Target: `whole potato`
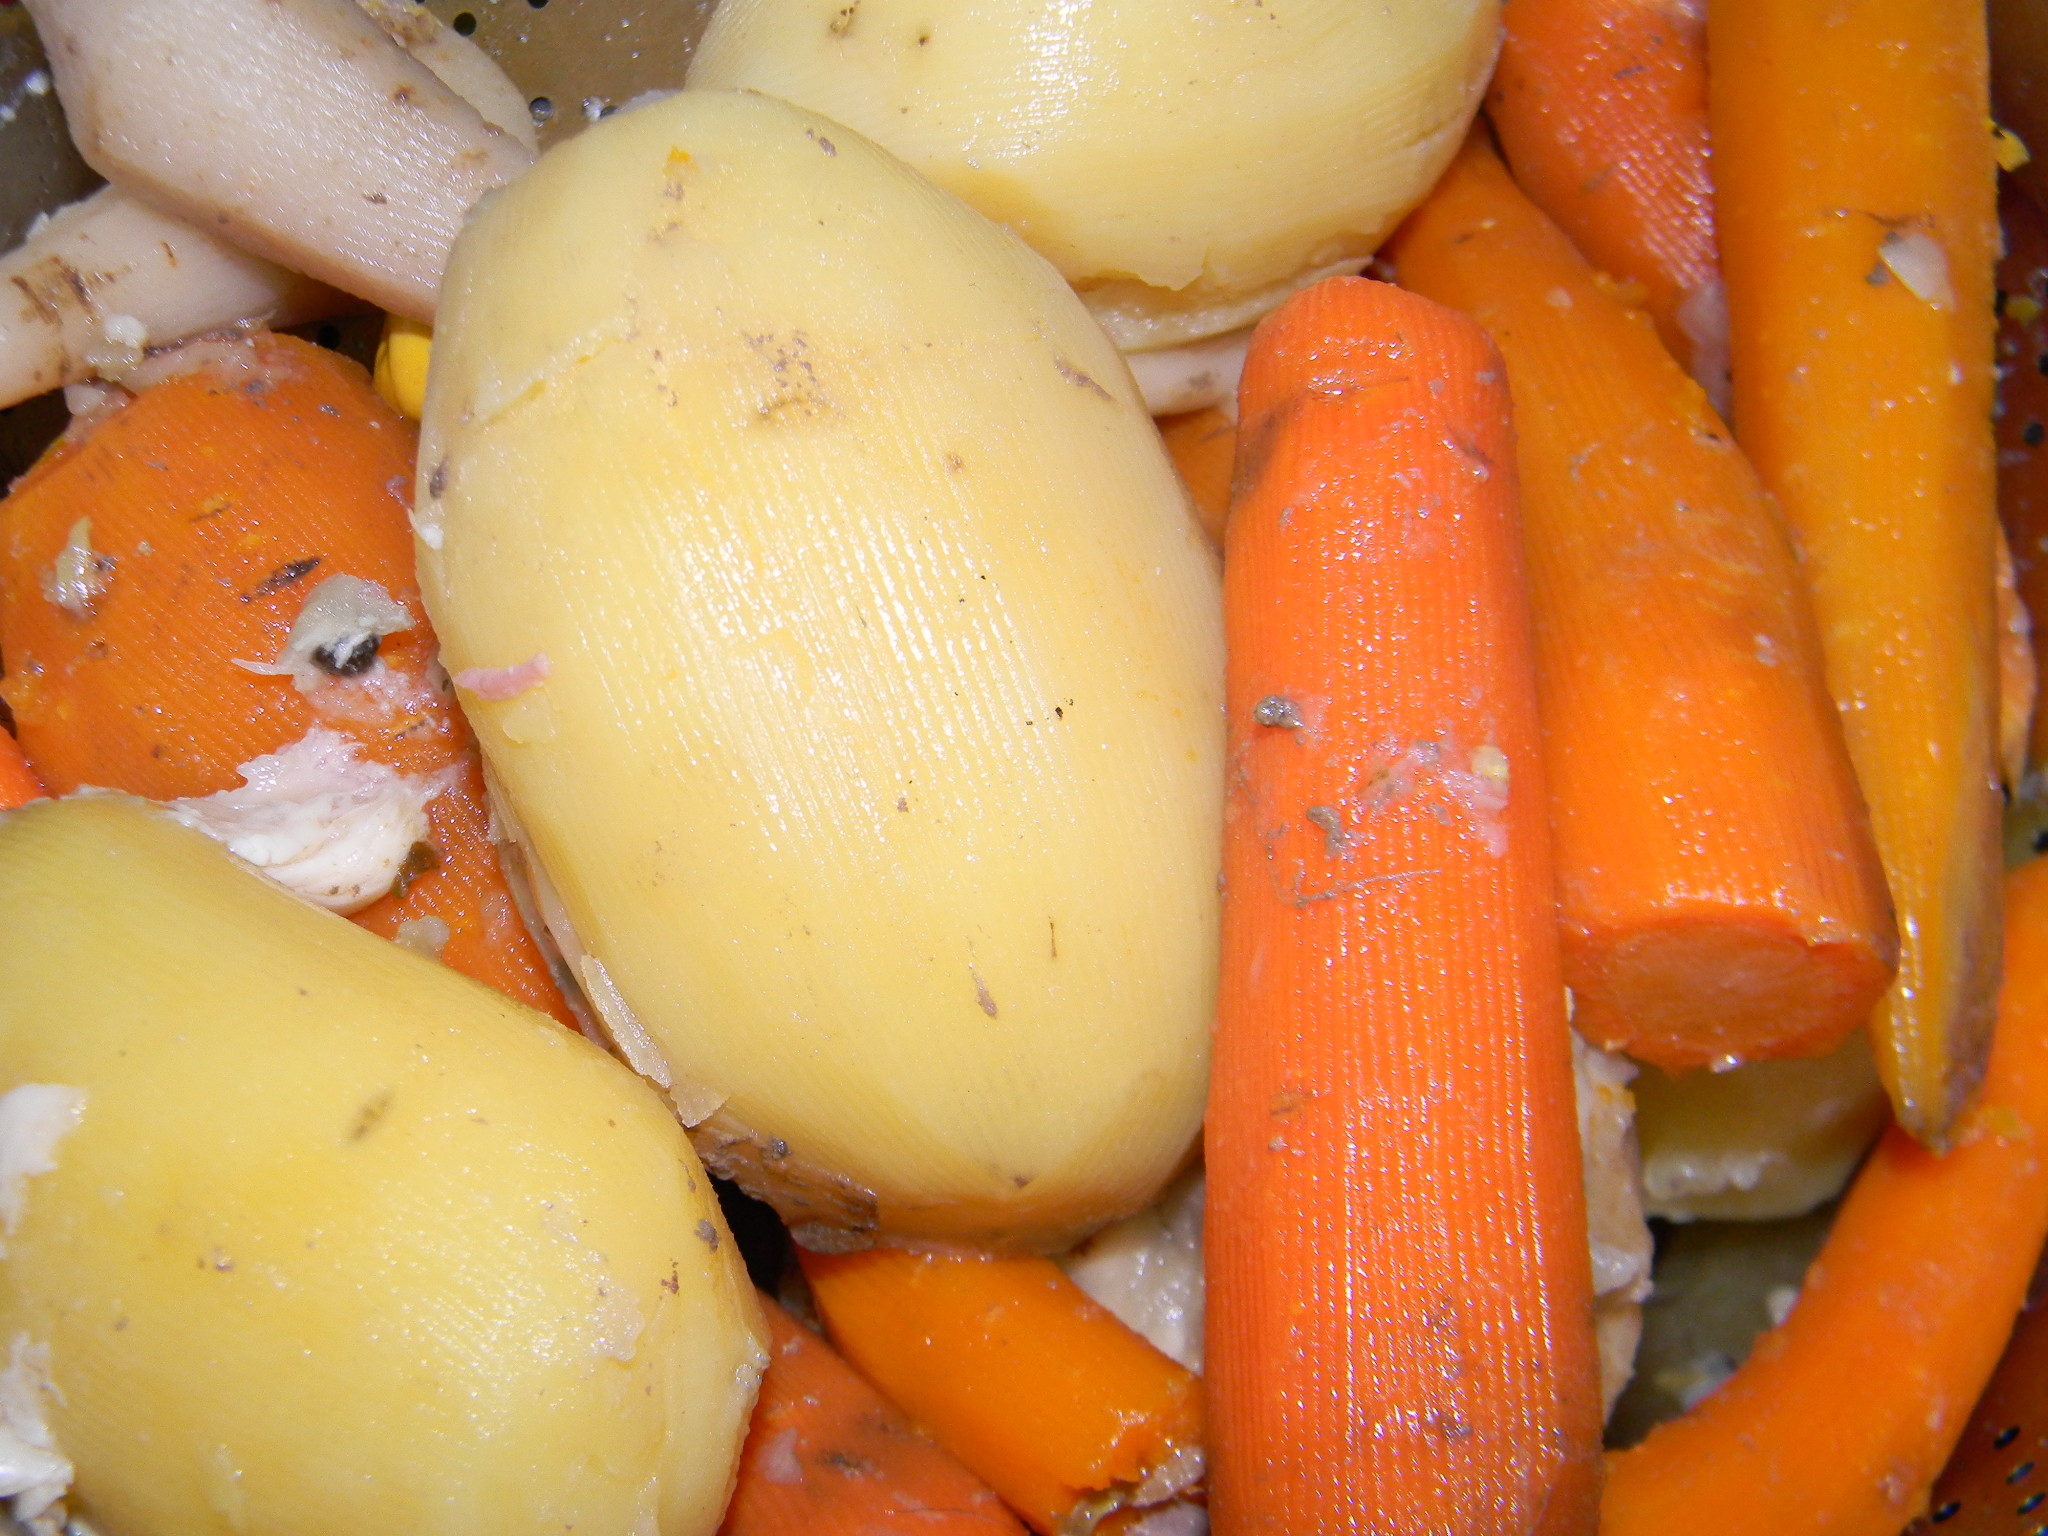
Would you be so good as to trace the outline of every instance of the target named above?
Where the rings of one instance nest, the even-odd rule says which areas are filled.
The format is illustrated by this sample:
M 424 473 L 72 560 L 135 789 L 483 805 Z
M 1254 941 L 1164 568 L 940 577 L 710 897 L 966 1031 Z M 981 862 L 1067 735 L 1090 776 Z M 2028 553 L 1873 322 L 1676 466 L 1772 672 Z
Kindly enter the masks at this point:
M 147 1536 L 290 1531 L 296 1536 L 557 1536 L 566 1529 L 618 1536 L 706 1536 L 717 1527 L 764 1358 L 758 1312 L 707 1179 L 665 1105 L 601 1050 L 481 986 L 299 901 L 143 802 L 108 796 L 40 804 L 0 816 L 0 1199 L 7 1255 L 0 1265 L 1 1444 L 38 1428 L 76 1475 L 68 1503 L 101 1530 Z
M 1073 283 L 1122 348 L 1164 348 L 1247 325 L 1316 276 L 1357 266 L 1436 180 L 1478 109 L 1499 41 L 1498 0 L 1127 0 L 1085 5 L 1039 0 L 723 0 L 690 65 L 693 88 L 756 88 L 857 128 L 1028 241 Z
M 422 589 L 488 761 L 556 894 L 587 989 L 631 1058 L 672 1089 L 709 1159 L 770 1199 L 813 1245 L 954 1239 L 1048 1249 L 1147 1203 L 1186 1157 L 1201 1120 L 1214 982 L 1222 777 L 1220 597 L 1216 569 L 1118 355 L 1051 268 L 1015 239 L 856 134 L 764 96 L 689 91 L 595 125 L 485 204 L 459 243 L 443 292 L 423 427 L 418 512 Z

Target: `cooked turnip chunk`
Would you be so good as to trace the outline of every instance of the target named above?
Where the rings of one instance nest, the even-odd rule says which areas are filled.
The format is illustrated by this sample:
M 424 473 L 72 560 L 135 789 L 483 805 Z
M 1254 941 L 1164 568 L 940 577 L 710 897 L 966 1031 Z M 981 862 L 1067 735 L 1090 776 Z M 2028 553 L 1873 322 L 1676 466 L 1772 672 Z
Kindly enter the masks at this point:
M 117 184 L 250 250 L 409 317 L 431 319 L 442 266 L 462 218 L 479 196 L 531 164 L 531 151 L 482 115 L 349 0 L 29 0 L 76 143 L 88 163 Z

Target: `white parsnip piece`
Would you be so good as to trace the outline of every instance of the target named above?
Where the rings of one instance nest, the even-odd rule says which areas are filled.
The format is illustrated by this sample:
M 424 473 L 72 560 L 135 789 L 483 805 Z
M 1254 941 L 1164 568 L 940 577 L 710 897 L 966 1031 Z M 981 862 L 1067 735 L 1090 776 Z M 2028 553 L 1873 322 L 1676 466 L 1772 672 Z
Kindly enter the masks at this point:
M 115 184 L 252 252 L 412 318 L 431 319 L 439 276 L 464 214 L 482 193 L 520 173 L 533 158 L 523 143 L 497 128 L 350 0 L 28 0 L 74 140 L 86 161 Z
M 661 1100 L 615 1061 L 546 1018 L 274 887 L 143 801 L 92 795 L 0 815 L 0 1108 L 38 1110 L 33 1138 L 8 1128 L 0 1162 L 15 1175 L 0 1280 L 0 1347 L 34 1363 L 51 1489 L 96 1530 L 170 1536 L 287 1530 L 298 1536 L 558 1536 L 563 1531 L 709 1536 L 717 1527 L 764 1358 L 756 1306 L 707 1177 Z
M 606 998 L 613 1035 L 651 1041 L 708 1159 L 775 1203 L 813 1246 L 938 1237 L 1050 1250 L 1150 1202 L 1180 1164 L 1201 1120 L 1214 983 L 1222 771 L 1220 599 L 1216 571 L 1125 367 L 1056 272 L 1023 245 L 856 134 L 764 96 L 688 91 L 591 127 L 481 209 L 456 246 L 437 327 L 416 506 L 423 589 L 456 684 L 523 670 L 521 688 L 463 691 L 491 767 Z
M 92 376 L 118 378 L 149 349 L 246 320 L 284 327 L 351 308 L 355 302 L 333 289 L 242 251 L 184 221 L 159 212 L 112 186 L 58 211 L 0 262 L 0 407 Z
M 1500 29 L 1497 0 L 1121 0 L 1117 4 L 1056 4 L 1045 0 L 723 0 L 692 61 L 692 87 L 755 89 L 793 101 L 866 134 L 1031 243 L 1071 280 L 1120 346 L 1133 352 L 1171 345 L 1249 325 L 1312 277 L 1356 267 L 1432 184 L 1461 140 L 1490 75 Z

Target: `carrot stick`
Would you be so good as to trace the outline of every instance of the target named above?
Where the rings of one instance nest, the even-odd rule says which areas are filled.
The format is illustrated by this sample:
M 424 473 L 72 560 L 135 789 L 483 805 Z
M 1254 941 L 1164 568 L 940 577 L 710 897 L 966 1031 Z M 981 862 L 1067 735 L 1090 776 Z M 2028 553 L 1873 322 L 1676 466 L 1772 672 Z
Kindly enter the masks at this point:
M 12 733 L 0 725 L 0 810 L 11 809 L 43 797 L 43 792 Z
M 1796 554 L 1750 469 L 1701 394 L 1641 321 L 1510 178 L 1482 135 L 1474 135 L 1390 248 L 1403 286 L 1464 312 L 1484 329 L 1505 358 L 1517 422 L 1516 443 L 1566 971 L 1582 1035 L 1670 1070 L 1828 1052 L 1862 1024 L 1890 981 L 1898 947 L 1883 876 L 1833 703 Z
M 1202 527 L 1216 547 L 1222 547 L 1227 516 L 1235 448 L 1235 423 L 1222 410 L 1212 407 L 1160 419 L 1159 425 L 1167 450 L 1192 500 Z
M 1726 1536 L 1729 1532 L 1893 1536 L 1917 1513 L 2001 1355 L 2048 1225 L 2048 861 L 2017 869 L 2006 887 L 2005 980 L 1991 1060 L 1979 1105 L 1958 1122 L 1949 1154 L 1936 1157 L 1896 1128 L 1887 1132 L 1860 1172 L 1787 1320 L 1757 1342 L 1747 1363 L 1706 1402 L 1611 1460 L 1601 1523 L 1602 1536 Z
M 737 1487 L 720 1529 L 723 1536 L 859 1536 L 914 1532 L 924 1536 L 1022 1536 L 1023 1528 L 987 1487 L 914 1428 L 830 1348 L 764 1294 L 760 1299 L 770 1336 L 770 1355 L 737 1473 Z
M 1048 1260 L 906 1253 L 879 1249 L 839 1255 L 800 1252 L 803 1269 L 833 1341 L 855 1367 L 1043 1536 L 1129 1503 L 1158 1503 L 1200 1478 L 1203 1425 L 1201 1383 L 1086 1296 Z
M 573 1021 L 538 949 L 517 921 L 489 839 L 474 741 L 438 674 L 435 639 L 419 601 L 408 520 L 415 431 L 377 398 L 357 365 L 293 338 L 260 335 L 242 343 L 203 343 L 186 354 L 194 370 L 160 381 L 88 429 L 77 428 L 26 474 L 0 508 L 0 683 L 31 766 L 55 794 L 92 784 L 161 799 L 207 795 L 239 784 L 239 764 L 290 745 L 318 725 L 356 739 L 365 755 L 408 775 L 452 772 L 459 781 L 428 808 L 438 866 L 420 873 L 405 902 L 370 908 L 365 925 L 390 934 L 408 917 L 435 916 L 451 929 L 445 960 L 564 1021 Z M 287 677 L 259 676 L 236 663 L 274 660 L 310 592 L 337 574 L 374 582 L 411 615 L 412 627 L 381 638 L 372 671 L 304 694 Z M 61 560 L 93 572 L 66 607 L 51 596 Z
M 1505 7 L 1503 44 L 1487 107 L 1517 181 L 1598 268 L 1635 285 L 1668 350 L 1709 390 L 1717 409 L 1725 410 L 1728 361 L 1724 309 L 1716 246 L 1707 108 L 1704 8 L 1689 0 L 1513 0 Z
M 1990 430 L 1992 262 L 1996 236 L 1981 0 L 1862 0 L 1852 5 L 1716 0 L 1709 17 L 1710 93 L 1722 252 L 1730 302 L 1736 432 L 1802 545 L 1830 681 L 1868 804 L 1904 939 L 1898 978 L 1872 1023 L 1878 1062 L 1901 1124 L 1937 1146 L 1979 1080 L 1993 1016 L 1998 963 L 1997 645 L 1994 629 L 1994 497 Z
M 1595 1519 L 1601 1429 L 1583 1198 L 1514 490 L 1507 393 L 1497 353 L 1464 317 L 1388 285 L 1345 278 L 1299 293 L 1259 327 L 1241 386 L 1239 470 L 1226 551 L 1227 710 L 1231 742 L 1221 989 L 1207 1133 L 1207 1389 L 1211 1395 L 1211 1510 L 1219 1536 L 1251 1531 L 1581 1532 Z

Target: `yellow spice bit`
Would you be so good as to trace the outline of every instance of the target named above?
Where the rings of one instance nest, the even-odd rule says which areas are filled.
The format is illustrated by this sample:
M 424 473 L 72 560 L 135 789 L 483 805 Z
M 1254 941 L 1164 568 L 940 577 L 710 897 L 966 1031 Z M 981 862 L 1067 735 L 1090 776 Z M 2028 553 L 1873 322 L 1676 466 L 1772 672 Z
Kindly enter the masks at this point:
M 2020 326 L 2029 326 L 2039 319 L 2043 311 L 2042 304 L 2030 296 L 2021 294 L 2012 294 L 2007 297 L 2004 313 L 2007 317 Z
M 2020 138 L 2010 130 L 1998 125 L 1993 126 L 1994 155 L 2000 169 L 2007 172 L 2015 171 L 2029 162 L 2031 158 L 2030 152 Z
M 395 409 L 416 422 L 422 415 L 433 328 L 421 322 L 395 315 L 387 315 L 375 362 L 374 383 L 379 395 Z

